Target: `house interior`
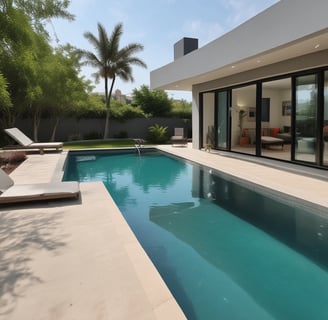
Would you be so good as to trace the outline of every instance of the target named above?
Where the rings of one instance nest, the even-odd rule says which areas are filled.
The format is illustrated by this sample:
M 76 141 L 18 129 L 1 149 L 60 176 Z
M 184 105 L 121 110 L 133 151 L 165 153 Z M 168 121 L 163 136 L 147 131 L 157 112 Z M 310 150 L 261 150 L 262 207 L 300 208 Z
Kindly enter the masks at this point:
M 288 77 L 275 80 L 262 82 L 261 127 L 256 135 L 256 110 L 256 84 L 252 84 L 238 87 L 226 91 L 226 99 L 221 92 L 215 93 L 211 92 L 204 94 L 203 99 L 204 110 L 203 115 L 203 146 L 208 142 L 208 134 L 211 128 L 217 128 L 215 145 L 218 149 L 227 148 L 230 131 L 230 150 L 232 151 L 255 155 L 256 151 L 257 136 L 261 133 L 261 156 L 288 161 L 292 161 L 292 142 L 296 143 L 294 160 L 311 163 L 315 163 L 317 155 L 316 150 L 318 123 L 317 88 L 315 76 L 310 74 L 296 78 L 295 89 L 295 126 L 294 141 L 292 137 L 292 78 Z M 322 123 L 323 135 L 323 165 L 328 165 L 328 105 L 327 100 L 328 90 L 324 90 L 325 94 L 324 114 Z M 229 115 L 224 113 L 224 109 L 230 109 L 230 123 L 221 119 L 229 119 Z M 328 88 L 328 76 L 326 71 L 324 88 Z M 231 99 L 227 98 L 230 94 Z
M 290 146 L 291 142 L 291 78 L 287 78 L 274 81 L 264 82 L 262 86 L 261 137 L 261 155 L 286 160 L 291 160 Z M 248 86 L 232 89 L 231 98 L 231 150 L 251 154 L 255 154 L 256 135 L 256 85 L 250 85 Z

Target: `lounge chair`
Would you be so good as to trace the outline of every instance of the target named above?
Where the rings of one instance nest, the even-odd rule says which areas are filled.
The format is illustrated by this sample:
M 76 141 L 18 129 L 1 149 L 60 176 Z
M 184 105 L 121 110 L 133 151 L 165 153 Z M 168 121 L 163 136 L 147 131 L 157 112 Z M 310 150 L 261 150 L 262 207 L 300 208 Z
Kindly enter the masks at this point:
M 187 142 L 187 138 L 184 135 L 184 128 L 175 128 L 174 131 L 174 136 L 172 136 L 170 140 L 171 140 L 172 145 L 186 145 L 188 141 Z
M 11 128 L 3 130 L 13 139 L 23 147 L 21 148 L 28 149 L 38 149 L 40 150 L 40 154 L 44 154 L 44 149 L 55 149 L 58 151 L 62 149 L 63 143 L 61 142 L 54 142 L 38 143 L 34 142 L 22 132 L 17 128 Z
M 0 168 L 0 204 L 15 203 L 21 202 L 36 201 L 48 200 L 57 199 L 70 199 L 68 198 L 78 199 L 80 194 L 79 183 L 75 181 L 62 182 L 50 183 L 26 184 L 15 185 L 14 182 L 9 175 L 8 175 Z

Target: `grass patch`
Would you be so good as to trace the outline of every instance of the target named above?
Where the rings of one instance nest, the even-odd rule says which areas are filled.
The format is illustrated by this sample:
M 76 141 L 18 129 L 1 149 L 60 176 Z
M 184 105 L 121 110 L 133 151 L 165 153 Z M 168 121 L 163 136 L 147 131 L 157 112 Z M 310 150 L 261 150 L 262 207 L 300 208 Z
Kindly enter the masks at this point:
M 128 139 L 102 140 L 104 139 L 100 140 L 93 140 L 75 141 L 65 142 L 63 148 L 66 149 L 83 149 L 102 148 L 108 148 L 129 147 L 133 147 L 135 144 L 134 140 Z

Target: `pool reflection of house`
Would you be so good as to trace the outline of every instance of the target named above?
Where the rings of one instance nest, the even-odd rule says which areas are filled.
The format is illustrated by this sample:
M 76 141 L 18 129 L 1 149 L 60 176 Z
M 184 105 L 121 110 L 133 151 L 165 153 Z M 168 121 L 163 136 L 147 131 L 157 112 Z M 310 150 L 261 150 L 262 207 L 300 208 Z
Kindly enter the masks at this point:
M 281 197 L 264 197 L 262 191 L 254 192 L 254 187 L 247 188 L 237 178 L 215 175 L 211 169 L 202 169 L 197 165 L 193 167 L 192 195 L 193 201 L 156 206 L 150 208 L 149 217 L 151 221 L 171 234 L 196 252 L 202 259 L 193 260 L 193 270 L 203 270 L 202 265 L 210 265 L 215 268 L 206 268 L 206 272 L 195 273 L 192 283 L 185 282 L 182 287 L 191 287 L 196 282 L 199 286 L 199 292 L 212 286 L 213 293 L 223 289 L 215 282 L 221 272 L 227 276 L 234 286 L 241 288 L 260 306 L 265 310 L 269 310 L 273 318 L 281 318 L 284 313 L 293 314 L 291 318 L 302 319 L 309 309 L 325 310 L 328 289 L 323 279 L 327 279 L 326 270 L 328 263 L 327 250 L 328 246 L 327 229 L 327 219 L 313 212 L 305 210 L 305 206 L 290 205 L 290 200 L 280 201 Z M 213 294 L 206 298 L 211 308 L 219 303 L 218 294 Z M 320 277 L 308 277 L 311 264 L 314 262 L 315 268 Z M 295 290 L 294 284 L 301 284 L 303 290 Z M 219 274 L 210 270 L 220 270 Z M 298 302 L 307 301 L 303 304 Z
M 328 163 L 328 69 L 328 0 L 281 0 L 276 4 L 223 36 L 198 49 L 198 39 L 185 38 L 175 44 L 175 60 L 171 63 L 151 72 L 150 79 L 152 88 L 168 90 L 183 90 L 192 91 L 193 119 L 193 148 L 201 148 L 205 146 L 207 133 L 214 127 L 215 141 L 213 148 L 217 149 L 273 158 L 326 168 Z

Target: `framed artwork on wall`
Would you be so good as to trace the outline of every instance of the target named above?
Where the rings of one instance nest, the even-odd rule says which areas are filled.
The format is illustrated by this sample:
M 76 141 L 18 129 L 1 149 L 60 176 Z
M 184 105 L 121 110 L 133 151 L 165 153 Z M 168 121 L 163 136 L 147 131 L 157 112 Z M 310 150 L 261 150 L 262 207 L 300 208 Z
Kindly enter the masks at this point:
M 249 107 L 248 110 L 248 121 L 255 121 L 256 115 L 256 108 L 254 107 Z
M 285 116 L 290 116 L 291 114 L 291 110 L 292 106 L 291 105 L 291 101 L 283 101 L 282 104 L 282 115 Z

